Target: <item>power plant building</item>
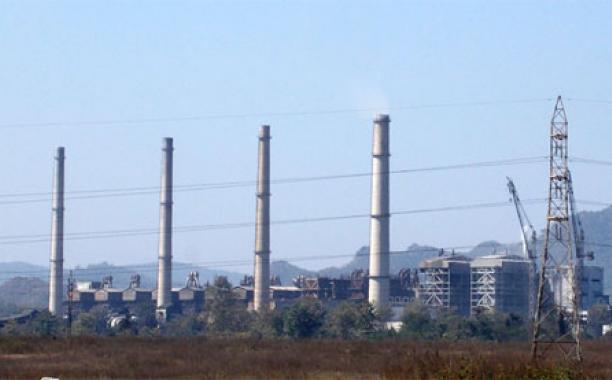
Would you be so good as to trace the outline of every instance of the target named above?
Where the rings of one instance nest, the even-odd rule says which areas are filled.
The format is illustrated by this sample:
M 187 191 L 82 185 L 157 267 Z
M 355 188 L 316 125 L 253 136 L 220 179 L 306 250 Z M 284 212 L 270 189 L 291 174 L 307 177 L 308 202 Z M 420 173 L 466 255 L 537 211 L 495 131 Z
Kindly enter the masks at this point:
M 73 308 L 77 311 L 87 311 L 96 306 L 103 306 L 112 311 L 119 311 L 144 306 L 156 306 L 158 298 L 158 289 L 141 288 L 139 282 L 132 282 L 128 288 L 113 288 L 112 277 L 108 276 L 102 281 L 82 281 L 76 282 L 75 289 L 72 293 L 72 299 L 64 301 L 64 303 L 72 302 Z M 171 289 L 170 296 L 173 312 L 179 313 L 196 312 L 202 311 L 205 303 L 205 289 L 199 284 L 197 272 L 191 272 L 188 277 L 185 286 Z
M 474 259 L 471 263 L 471 308 L 472 314 L 495 311 L 505 313 L 510 313 L 527 317 L 529 313 L 530 276 L 531 262 L 524 257 L 513 255 L 489 255 Z
M 582 266 L 580 272 L 581 281 L 580 285 L 581 297 L 581 310 L 587 310 L 592 306 L 596 304 L 609 304 L 609 296 L 604 294 L 604 268 L 599 266 Z
M 421 262 L 418 271 L 419 284 L 418 289 L 418 298 L 428 307 L 452 311 L 461 315 L 470 315 L 470 282 L 471 278 L 470 259 L 464 256 L 454 255 L 445 255 L 430 259 Z

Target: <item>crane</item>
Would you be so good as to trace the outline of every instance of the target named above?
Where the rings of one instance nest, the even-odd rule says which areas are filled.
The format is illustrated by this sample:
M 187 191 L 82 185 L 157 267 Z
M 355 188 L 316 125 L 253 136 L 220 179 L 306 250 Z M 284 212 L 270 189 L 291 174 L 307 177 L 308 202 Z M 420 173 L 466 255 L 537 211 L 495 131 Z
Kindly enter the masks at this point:
M 524 209 L 515 186 L 511 178 L 507 177 L 508 183 L 508 188 L 515 206 L 521 229 L 521 235 L 523 246 L 523 255 L 530 260 L 535 260 L 537 256 L 536 253 L 536 232 L 531 223 Z
M 537 236 L 534 228 L 529 219 L 523 206 L 515 186 L 511 178 L 507 177 L 508 183 L 508 188 L 513 202 L 515 206 L 521 229 L 521 235 L 523 246 L 523 254 L 525 258 L 529 260 L 528 289 L 529 315 L 530 319 L 535 316 L 537 296 L 537 284 L 536 273 L 537 269 L 536 260 L 537 256 L 536 251 Z
M 585 258 L 589 260 L 594 260 L 594 255 L 593 251 L 585 252 L 585 243 L 584 232 L 581 221 L 578 215 L 575 201 L 573 189 L 571 172 L 568 171 L 568 191 L 570 210 L 570 216 L 572 224 L 574 241 L 576 253 L 576 258 L 580 260 Z

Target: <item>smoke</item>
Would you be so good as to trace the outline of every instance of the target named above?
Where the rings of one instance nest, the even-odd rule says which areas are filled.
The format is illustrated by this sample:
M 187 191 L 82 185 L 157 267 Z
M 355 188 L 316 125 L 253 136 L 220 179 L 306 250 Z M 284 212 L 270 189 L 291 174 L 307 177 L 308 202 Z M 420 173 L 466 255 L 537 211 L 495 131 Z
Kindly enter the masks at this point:
M 364 115 L 371 119 L 374 116 L 381 113 L 390 113 L 390 104 L 384 90 L 378 85 L 359 83 L 354 83 L 351 92 L 354 98 L 354 104 L 356 104 L 356 108 L 367 110 L 368 111 L 364 111 Z

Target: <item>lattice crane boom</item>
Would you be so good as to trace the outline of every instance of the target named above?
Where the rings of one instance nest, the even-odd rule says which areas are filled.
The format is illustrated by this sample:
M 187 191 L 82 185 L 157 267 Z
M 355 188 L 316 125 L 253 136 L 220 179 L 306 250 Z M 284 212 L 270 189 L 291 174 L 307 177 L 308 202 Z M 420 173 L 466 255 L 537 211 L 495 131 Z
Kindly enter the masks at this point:
M 517 213 L 521 229 L 521 235 L 523 246 L 523 253 L 525 257 L 531 260 L 535 259 L 537 257 L 536 250 L 536 232 L 527 215 L 519 196 L 515 185 L 511 178 L 507 177 L 508 183 L 508 188 Z

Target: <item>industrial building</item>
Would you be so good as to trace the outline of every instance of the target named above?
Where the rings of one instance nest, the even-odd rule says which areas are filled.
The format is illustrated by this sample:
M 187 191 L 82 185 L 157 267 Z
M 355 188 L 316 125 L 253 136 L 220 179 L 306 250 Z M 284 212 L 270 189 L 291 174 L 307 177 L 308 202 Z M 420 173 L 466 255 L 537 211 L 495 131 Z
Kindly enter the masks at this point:
M 283 286 L 277 278 L 272 278 L 269 294 L 272 309 L 281 309 L 304 297 L 314 298 L 323 301 L 330 307 L 344 301 L 364 302 L 368 300 L 369 282 L 367 272 L 360 269 L 352 272 L 350 276 L 337 278 L 321 276 L 317 277 L 299 276 L 293 280 L 293 284 Z M 416 272 L 406 269 L 402 269 L 397 276 L 391 276 L 389 280 L 390 285 L 388 303 L 395 316 L 399 317 L 407 304 L 415 299 L 415 293 L 414 288 L 416 280 Z M 254 308 L 254 290 L 252 277 L 246 276 L 240 285 L 234 288 L 237 298 L 241 299 L 250 310 Z
M 449 310 L 465 316 L 470 315 L 470 284 L 471 278 L 470 259 L 464 256 L 452 254 L 445 254 L 441 251 L 441 256 L 422 261 L 418 270 L 418 297 L 425 305 L 435 309 Z
M 499 254 L 478 257 L 471 262 L 471 308 L 472 314 L 495 311 L 505 313 L 510 313 L 527 317 L 530 312 L 530 279 L 531 261 L 523 256 Z
M 129 288 L 113 288 L 112 277 L 108 276 L 101 281 L 81 281 L 77 282 L 70 298 L 64 302 L 71 303 L 74 311 L 88 311 L 94 307 L 99 306 L 107 307 L 112 311 L 120 312 L 124 310 L 132 310 L 137 307 L 156 307 L 158 298 L 158 289 L 140 288 L 139 275 L 134 275 Z M 205 303 L 205 289 L 199 284 L 198 272 L 192 272 L 188 276 L 184 287 L 172 288 L 170 293 L 171 309 L 167 309 L 172 313 L 182 313 L 197 312 L 202 311 Z
M 609 304 L 609 295 L 604 295 L 604 268 L 599 266 L 582 266 L 580 272 L 581 284 L 580 282 L 581 298 L 581 306 L 582 310 L 587 310 L 592 306 L 596 304 Z
M 448 310 L 463 315 L 493 311 L 529 316 L 534 304 L 535 233 L 522 206 L 514 184 L 509 179 L 509 188 L 515 204 L 521 227 L 525 257 L 506 255 L 489 255 L 472 260 L 464 256 L 442 251 L 439 256 L 422 262 L 417 270 L 404 269 L 396 276 L 390 275 L 390 149 L 389 116 L 382 114 L 374 119 L 372 142 L 369 267 L 354 271 L 350 276 L 338 278 L 298 276 L 291 285 L 284 285 L 270 275 L 270 196 L 270 126 L 261 126 L 258 138 L 257 180 L 254 267 L 253 276 L 246 278 L 234 291 L 236 297 L 244 302 L 249 309 L 258 311 L 282 308 L 302 297 L 317 298 L 329 304 L 348 300 L 369 302 L 377 311 L 392 309 L 395 320 L 402 313 L 405 306 L 414 299 L 418 299 L 431 308 Z M 55 160 L 52 205 L 49 299 L 49 311 L 55 315 L 64 313 L 63 305 L 69 302 L 79 310 L 88 310 L 97 305 L 104 305 L 116 310 L 142 304 L 150 305 L 156 309 L 159 322 L 163 323 L 169 314 L 202 310 L 206 300 L 206 291 L 199 283 L 196 273 L 191 273 L 184 287 L 172 289 L 173 163 L 173 138 L 164 138 L 162 144 L 157 285 L 155 289 L 142 288 L 137 275 L 126 289 L 113 287 L 112 278 L 108 277 L 99 282 L 78 282 L 68 300 L 64 298 L 63 275 L 64 247 L 64 147 L 58 148 Z M 603 268 L 580 264 L 579 269 L 581 300 L 581 309 L 586 310 L 594 304 L 609 303 L 609 298 L 603 294 Z M 561 282 L 550 287 L 558 294 L 572 294 L 567 285 Z M 582 245 L 578 244 L 581 261 L 584 255 Z M 582 232 L 578 243 L 583 242 Z M 558 287 L 565 291 L 556 292 Z M 576 228 L 581 228 L 578 220 Z

